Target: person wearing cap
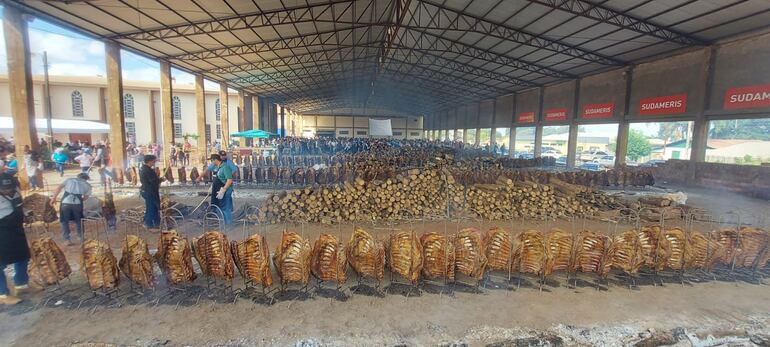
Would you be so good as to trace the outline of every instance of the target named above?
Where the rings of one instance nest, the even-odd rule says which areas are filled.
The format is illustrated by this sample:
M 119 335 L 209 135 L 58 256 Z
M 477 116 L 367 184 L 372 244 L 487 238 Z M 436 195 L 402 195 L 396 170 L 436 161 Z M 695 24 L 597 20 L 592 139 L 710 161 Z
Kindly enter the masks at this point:
M 145 202 L 145 213 L 143 221 L 145 227 L 151 230 L 157 230 L 160 225 L 160 204 L 161 204 L 159 192 L 160 184 L 162 180 L 158 175 L 155 169 L 155 165 L 157 161 L 157 157 L 153 155 L 145 155 L 143 159 L 144 163 L 140 170 L 140 177 L 141 187 L 140 194 Z
M 217 168 L 216 175 L 212 178 L 211 199 L 211 204 L 216 205 L 221 209 L 223 219 L 225 224 L 232 224 L 232 219 L 233 204 L 232 197 L 233 190 L 232 186 L 233 180 L 232 172 L 228 165 L 224 162 L 219 154 L 212 154 L 210 159 Z
M 60 205 L 60 222 L 64 240 L 66 241 L 68 245 L 73 245 L 70 236 L 70 222 L 75 222 L 76 226 L 76 231 L 81 242 L 84 238 L 81 221 L 84 216 L 84 202 L 92 193 L 92 188 L 88 181 L 90 179 L 87 173 L 79 173 L 76 178 L 68 178 L 55 189 L 51 198 L 51 203 L 54 204 L 60 192 L 64 191 Z
M 17 293 L 27 289 L 28 278 L 27 269 L 30 254 L 23 226 L 24 213 L 22 206 L 22 199 L 17 179 L 8 173 L 1 173 L 0 178 L 0 304 L 13 305 L 21 301 L 18 297 L 11 296 L 8 288 L 4 271 L 8 265 L 14 265 L 14 285 Z

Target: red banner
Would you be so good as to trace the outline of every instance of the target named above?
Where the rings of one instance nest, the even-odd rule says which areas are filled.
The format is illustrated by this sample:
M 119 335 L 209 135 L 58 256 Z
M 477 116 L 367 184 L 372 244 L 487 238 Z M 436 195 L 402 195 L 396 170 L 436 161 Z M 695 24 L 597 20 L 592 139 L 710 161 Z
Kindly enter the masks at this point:
M 677 114 L 686 112 L 687 104 L 687 94 L 679 94 L 677 95 L 663 96 L 640 99 L 639 112 L 640 115 L 650 115 L 673 114 Z
M 531 123 L 535 122 L 535 113 L 533 112 L 523 112 L 518 114 L 517 121 L 520 123 Z
M 726 91 L 724 101 L 724 109 L 760 108 L 770 107 L 770 84 L 766 85 L 760 85 L 730 88 Z
M 556 109 L 551 109 L 545 110 L 544 116 L 544 120 L 547 121 L 559 121 L 566 120 L 567 118 L 567 112 L 568 112 L 566 108 L 554 108 Z
M 581 118 L 586 119 L 600 119 L 611 118 L 614 116 L 615 108 L 615 103 L 603 103 L 601 104 L 590 104 L 584 105 L 582 109 Z

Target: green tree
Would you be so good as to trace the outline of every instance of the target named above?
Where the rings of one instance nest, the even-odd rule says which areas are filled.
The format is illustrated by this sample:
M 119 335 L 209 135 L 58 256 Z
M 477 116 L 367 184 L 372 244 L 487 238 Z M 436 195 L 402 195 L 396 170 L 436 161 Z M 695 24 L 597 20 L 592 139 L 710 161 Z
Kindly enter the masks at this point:
M 627 157 L 633 161 L 636 161 L 640 158 L 646 156 L 650 154 L 652 150 L 650 143 L 646 136 L 640 131 L 632 129 L 629 130 Z

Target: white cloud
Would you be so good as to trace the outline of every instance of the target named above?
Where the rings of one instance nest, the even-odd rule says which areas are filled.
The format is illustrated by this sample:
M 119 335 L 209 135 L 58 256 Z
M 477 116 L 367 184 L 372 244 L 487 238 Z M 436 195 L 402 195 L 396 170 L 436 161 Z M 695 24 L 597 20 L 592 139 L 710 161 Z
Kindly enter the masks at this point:
M 104 75 L 104 71 L 98 67 L 94 65 L 83 64 L 69 63 L 51 63 L 49 69 L 49 74 L 53 76 L 91 76 Z
M 160 73 L 159 69 L 147 67 L 148 68 L 138 68 L 130 69 L 124 68 L 122 72 L 123 78 L 124 80 L 135 81 L 149 81 L 156 82 L 160 81 Z

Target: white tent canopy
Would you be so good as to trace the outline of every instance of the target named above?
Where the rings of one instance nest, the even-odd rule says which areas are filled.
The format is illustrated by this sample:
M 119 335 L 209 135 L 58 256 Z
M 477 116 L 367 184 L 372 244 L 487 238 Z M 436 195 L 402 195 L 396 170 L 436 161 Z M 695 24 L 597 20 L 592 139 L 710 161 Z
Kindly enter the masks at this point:
M 108 124 L 99 122 L 83 120 L 61 119 L 52 119 L 52 127 L 54 133 L 74 134 L 86 134 L 109 133 L 110 127 Z M 0 117 L 0 132 L 10 132 L 14 129 L 12 117 Z M 42 133 L 46 133 L 48 129 L 46 119 L 36 119 L 35 122 L 37 132 Z

